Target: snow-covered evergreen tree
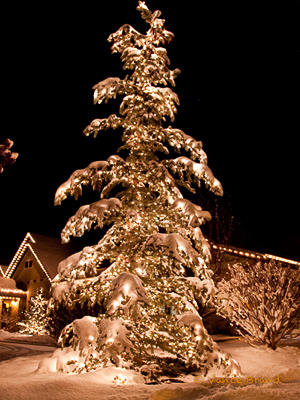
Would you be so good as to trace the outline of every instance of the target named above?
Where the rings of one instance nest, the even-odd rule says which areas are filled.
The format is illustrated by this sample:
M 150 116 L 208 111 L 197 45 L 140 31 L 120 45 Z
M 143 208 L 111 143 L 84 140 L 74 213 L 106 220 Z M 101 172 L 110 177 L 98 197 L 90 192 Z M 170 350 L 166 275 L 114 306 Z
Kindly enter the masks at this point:
M 141 34 L 128 24 L 109 36 L 113 53 L 119 52 L 125 68 L 133 73 L 122 79 L 115 77 L 107 78 L 94 86 L 94 103 L 100 104 L 122 94 L 119 116 L 114 114 L 104 119 L 94 119 L 83 133 L 96 136 L 101 130 L 123 128 L 123 149 L 127 154 L 126 159 L 113 155 L 104 161 L 92 162 L 88 167 L 74 172 L 66 183 L 60 186 L 55 197 L 55 205 L 59 204 L 69 195 L 77 197 L 82 194 L 82 186 L 89 185 L 100 192 L 100 199 L 94 203 L 83 206 L 70 218 L 62 232 L 62 242 L 68 242 L 71 236 L 81 236 L 93 227 L 102 228 L 105 223 L 111 225 L 98 244 L 86 248 L 60 263 L 58 276 L 53 281 L 50 309 L 62 306 L 71 308 L 78 303 L 90 307 L 97 304 L 102 310 L 97 319 L 89 316 L 74 321 L 63 329 L 60 339 L 62 347 L 70 345 L 80 350 L 77 359 L 72 351 L 65 350 L 64 361 L 70 353 L 69 363 L 57 363 L 63 371 L 84 371 L 112 365 L 134 369 L 150 377 L 164 375 L 171 376 L 189 373 L 205 373 L 212 366 L 223 366 L 227 373 L 239 373 L 239 365 L 227 355 L 223 353 L 207 332 L 197 309 L 197 302 L 206 302 L 214 296 L 214 287 L 208 265 L 211 256 L 209 245 L 203 236 L 199 226 L 212 217 L 199 206 L 183 198 L 179 186 L 194 192 L 193 184 L 200 185 L 200 180 L 217 195 L 222 195 L 222 187 L 207 164 L 207 158 L 201 143 L 179 129 L 165 126 L 168 119 L 173 123 L 179 98 L 168 85 L 175 86 L 175 78 L 181 71 L 169 69 L 170 61 L 162 45 L 173 39 L 173 34 L 166 30 L 160 11 L 151 12 L 141 0 L 137 8 L 150 27 L 146 34 Z M 184 155 L 174 159 L 168 158 L 170 148 Z
M 39 288 L 35 291 L 35 295 L 30 299 L 30 304 L 29 311 L 24 311 L 24 320 L 18 324 L 20 333 L 34 335 L 45 335 L 49 334 L 47 327 L 49 321 L 49 317 L 47 317 L 46 312 L 48 301 L 44 296 L 44 288 Z

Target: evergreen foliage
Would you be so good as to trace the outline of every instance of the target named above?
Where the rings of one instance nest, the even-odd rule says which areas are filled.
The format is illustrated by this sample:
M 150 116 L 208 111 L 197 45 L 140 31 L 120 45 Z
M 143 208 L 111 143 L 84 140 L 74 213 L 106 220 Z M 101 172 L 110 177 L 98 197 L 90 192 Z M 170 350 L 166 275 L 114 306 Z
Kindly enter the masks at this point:
M 137 9 L 151 28 L 143 35 L 127 24 L 109 36 L 113 53 L 120 53 L 125 69 L 132 72 L 123 79 L 112 76 L 94 85 L 94 102 L 99 104 L 123 95 L 118 116 L 114 114 L 106 118 L 92 120 L 83 133 L 97 137 L 102 130 L 122 128 L 123 151 L 127 152 L 126 159 L 113 155 L 104 161 L 92 162 L 88 167 L 74 172 L 66 183 L 60 186 L 55 197 L 55 204 L 59 204 L 70 195 L 76 198 L 82 194 L 82 186 L 89 185 L 100 194 L 100 199 L 94 203 L 83 206 L 70 218 L 62 232 L 62 242 L 68 242 L 71 236 L 79 237 L 92 228 L 101 228 L 107 223 L 110 227 L 98 244 L 86 248 L 60 263 L 58 276 L 53 280 L 49 309 L 55 310 L 64 307 L 75 309 L 79 304 L 90 309 L 97 306 L 100 311 L 97 320 L 91 315 L 74 321 L 64 328 L 59 341 L 62 347 L 72 345 L 73 349 L 79 349 L 79 358 L 70 360 L 61 370 L 79 372 L 112 365 L 143 371 L 156 369 L 156 376 L 165 375 L 171 376 L 201 371 L 204 375 L 211 366 L 223 366 L 227 374 L 239 374 L 239 365 L 222 351 L 207 333 L 197 309 L 197 302 L 205 304 L 213 300 L 214 286 L 208 266 L 211 257 L 209 246 L 199 227 L 212 216 L 198 205 L 184 199 L 179 187 L 195 192 L 193 185 L 200 185 L 201 180 L 214 194 L 223 195 L 222 187 L 208 166 L 202 144 L 180 130 L 167 125 L 167 120 L 174 121 L 179 98 L 168 85 L 175 86 L 175 79 L 180 71 L 169 69 L 170 61 L 162 45 L 173 39 L 173 34 L 166 30 L 160 11 L 151 12 L 141 0 Z M 184 154 L 174 159 L 168 158 L 171 149 Z M 167 158 L 161 160 L 161 153 Z

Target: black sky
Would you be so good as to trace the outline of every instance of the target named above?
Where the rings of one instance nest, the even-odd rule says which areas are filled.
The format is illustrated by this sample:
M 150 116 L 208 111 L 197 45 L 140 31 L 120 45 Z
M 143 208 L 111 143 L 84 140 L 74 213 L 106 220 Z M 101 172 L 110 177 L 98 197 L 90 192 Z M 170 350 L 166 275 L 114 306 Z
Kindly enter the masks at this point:
M 230 197 L 234 216 L 240 228 L 233 237 L 231 244 L 300 260 L 299 161 L 299 74 L 300 58 L 298 38 L 299 1 L 293 1 L 281 8 L 261 2 L 180 2 L 151 0 L 146 3 L 151 10 L 159 8 L 166 21 L 166 28 L 175 33 L 175 40 L 167 46 L 172 69 L 179 68 L 181 72 L 175 89 L 181 101 L 174 127 L 178 127 L 203 142 L 213 172 L 222 183 L 226 193 Z M 2 120 L 1 141 L 8 137 L 15 142 L 13 149 L 20 154 L 15 165 L 7 167 L 0 177 L 1 228 L 0 233 L 0 259 L 9 261 L 27 231 L 58 236 L 67 220 L 86 199 L 77 202 L 70 200 L 60 207 L 52 206 L 56 188 L 67 179 L 73 171 L 115 153 L 119 143 L 119 133 L 105 131 L 96 139 L 85 137 L 82 132 L 92 119 L 104 117 L 116 110 L 113 102 L 107 106 L 94 106 L 92 100 L 92 85 L 110 76 L 125 77 L 118 55 L 111 55 L 107 37 L 126 22 L 143 32 L 147 27 L 136 10 L 137 0 L 122 1 L 71 3 L 69 7 L 53 2 L 44 2 L 37 8 L 24 3 L 19 7 L 11 5 L 3 14 L 2 37 Z

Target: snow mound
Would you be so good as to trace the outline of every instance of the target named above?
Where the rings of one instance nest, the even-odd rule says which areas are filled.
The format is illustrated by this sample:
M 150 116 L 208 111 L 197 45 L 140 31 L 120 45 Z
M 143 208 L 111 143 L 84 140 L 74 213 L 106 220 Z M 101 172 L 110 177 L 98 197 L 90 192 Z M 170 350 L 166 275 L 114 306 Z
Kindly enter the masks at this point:
M 11 333 L 11 332 L 6 331 L 2 329 L 0 329 L 0 340 L 4 340 L 11 339 L 19 338 L 30 337 L 30 335 L 26 335 L 16 332 Z
M 300 368 L 285 368 L 280 374 L 280 381 L 281 383 L 296 382 L 300 382 Z
M 96 377 L 99 383 L 108 384 L 114 383 L 117 384 L 127 384 L 131 385 L 136 384 L 144 384 L 144 378 L 140 374 L 135 371 L 122 368 L 114 367 L 106 367 L 108 368 L 103 368 L 91 373 L 95 377 Z

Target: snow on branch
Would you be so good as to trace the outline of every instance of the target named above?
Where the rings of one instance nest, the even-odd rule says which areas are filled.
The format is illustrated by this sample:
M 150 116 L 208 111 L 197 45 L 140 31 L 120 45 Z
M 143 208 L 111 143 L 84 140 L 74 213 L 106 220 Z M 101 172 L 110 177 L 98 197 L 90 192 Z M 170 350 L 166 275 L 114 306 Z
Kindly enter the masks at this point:
M 152 115 L 159 115 L 161 119 L 165 120 L 164 116 L 168 116 L 173 122 L 177 111 L 175 104 L 179 104 L 179 99 L 177 95 L 169 88 L 157 88 L 152 86 L 148 86 L 144 91 L 142 96 L 136 93 L 130 94 L 124 97 L 122 102 L 120 106 L 120 114 L 128 118 L 136 115 L 138 110 L 139 114 L 149 113 L 150 109 Z
M 141 280 L 138 276 L 128 272 L 123 272 L 117 277 L 112 281 L 110 291 L 111 293 L 107 305 L 107 315 L 111 315 L 115 313 L 117 309 L 122 309 L 127 317 L 129 316 L 130 310 L 133 314 L 134 319 L 136 319 L 138 315 L 138 303 L 148 304 L 149 302 L 145 289 Z
M 122 53 L 125 48 L 132 46 L 132 43 L 135 43 L 135 45 L 142 45 L 146 36 L 142 34 L 136 30 L 130 25 L 128 24 L 124 24 L 114 33 L 110 34 L 109 38 L 108 39 L 109 42 L 114 42 L 111 48 L 112 52 L 113 53 L 117 52 L 121 52 Z
M 158 109 L 159 113 L 162 115 L 168 115 L 172 122 L 175 120 L 175 115 L 177 111 L 175 104 L 179 105 L 180 103 L 179 99 L 176 93 L 172 91 L 173 90 L 167 87 L 166 88 L 156 87 L 158 88 L 152 87 L 148 87 L 150 88 L 145 89 L 145 93 L 147 93 Z
M 197 163 L 186 157 L 182 156 L 172 160 L 164 160 L 163 163 L 165 165 L 174 173 L 179 175 L 183 182 L 184 180 L 184 173 L 189 182 L 191 181 L 193 176 L 195 181 L 200 187 L 200 180 L 204 180 L 207 186 L 216 194 L 222 196 L 223 194 L 223 189 L 221 184 L 214 176 L 210 168 L 204 163 Z
M 161 15 L 161 11 L 157 10 L 152 13 L 148 8 L 145 3 L 146 2 L 139 1 L 139 5 L 136 9 L 141 12 L 141 16 L 146 22 L 150 24 L 151 28 L 147 33 L 147 37 L 152 35 L 154 43 L 157 44 L 161 43 L 169 42 L 174 39 L 174 33 L 167 31 L 164 27 L 165 19 L 158 19 Z
M 95 139 L 96 138 L 100 130 L 106 130 L 112 128 L 112 129 L 116 129 L 121 126 L 123 125 L 123 119 L 119 117 L 117 117 L 114 113 L 107 118 L 103 119 L 95 119 L 84 129 L 83 133 L 87 136 L 94 134 Z
M 188 218 L 190 226 L 194 227 L 202 225 L 205 221 L 210 221 L 211 219 L 211 214 L 207 211 L 203 211 L 201 207 L 192 203 L 189 200 L 181 198 L 177 198 L 172 204 L 171 209 L 174 209 L 179 210 Z
M 179 327 L 180 326 L 188 325 L 193 331 L 195 336 L 195 340 L 197 344 L 197 350 L 200 354 L 203 353 L 205 347 L 210 350 L 209 356 L 207 362 L 207 364 L 212 366 L 215 365 L 219 368 L 222 364 L 225 367 L 224 374 L 228 376 L 241 376 L 241 368 L 238 362 L 232 358 L 229 354 L 223 352 L 221 348 L 214 342 L 208 333 L 203 324 L 202 319 L 199 314 L 196 314 L 191 312 L 187 312 L 183 314 L 178 316 L 177 315 Z
M 106 102 L 110 99 L 114 98 L 115 99 L 118 94 L 123 94 L 124 92 L 124 83 L 120 78 L 116 77 L 109 77 L 104 80 L 93 86 L 94 94 L 94 104 L 101 104 L 105 98 L 105 102 Z
M 62 332 L 58 341 L 58 344 L 62 344 L 67 333 L 69 337 L 71 331 L 73 332 L 73 336 L 70 342 L 75 351 L 78 347 L 81 354 L 88 354 L 91 349 L 95 349 L 96 345 L 96 342 L 98 335 L 97 325 L 96 327 L 97 318 L 89 316 L 85 316 L 80 319 L 76 319 L 70 324 L 65 327 Z
M 61 235 L 63 243 L 69 242 L 71 236 L 81 237 L 85 232 L 90 230 L 93 225 L 95 225 L 102 228 L 103 226 L 104 217 L 108 221 L 114 218 L 119 208 L 121 208 L 122 204 L 120 200 L 116 198 L 112 198 L 108 199 L 102 199 L 96 202 L 80 207 L 76 214 L 70 218 L 63 230 Z
M 192 160 L 198 160 L 199 162 L 207 164 L 207 157 L 205 152 L 203 151 L 202 146 L 203 146 L 201 141 L 197 141 L 192 137 L 186 134 L 180 129 L 174 129 L 171 127 L 167 127 L 169 128 L 163 130 L 166 139 L 169 143 L 175 150 L 179 152 L 182 148 L 185 150 L 190 152 Z
M 134 347 L 132 342 L 128 338 L 130 333 L 126 326 L 125 322 L 122 318 L 112 319 L 108 318 L 104 318 L 100 321 L 99 328 L 98 348 L 103 351 L 107 361 L 110 360 L 117 366 L 121 366 L 120 364 L 122 361 L 120 354 L 124 352 L 131 356 L 132 355 L 131 350 Z
M 82 185 L 86 185 L 90 184 L 94 176 L 100 171 L 104 170 L 108 163 L 107 161 L 95 161 L 97 162 L 92 162 L 89 166 L 83 169 L 77 170 L 73 172 L 69 179 L 58 188 L 55 195 L 55 199 L 54 204 L 56 205 L 60 205 L 62 201 L 66 199 L 68 195 L 74 196 L 77 199 L 82 193 Z
M 142 247 L 144 251 L 149 247 L 151 247 L 155 250 L 158 248 L 162 249 L 163 253 L 167 255 L 172 255 L 176 260 L 185 265 L 190 264 L 195 271 L 197 266 L 201 265 L 200 255 L 192 246 L 188 241 L 178 234 L 174 233 L 168 234 L 158 233 L 154 233 L 156 234 L 149 235 Z

